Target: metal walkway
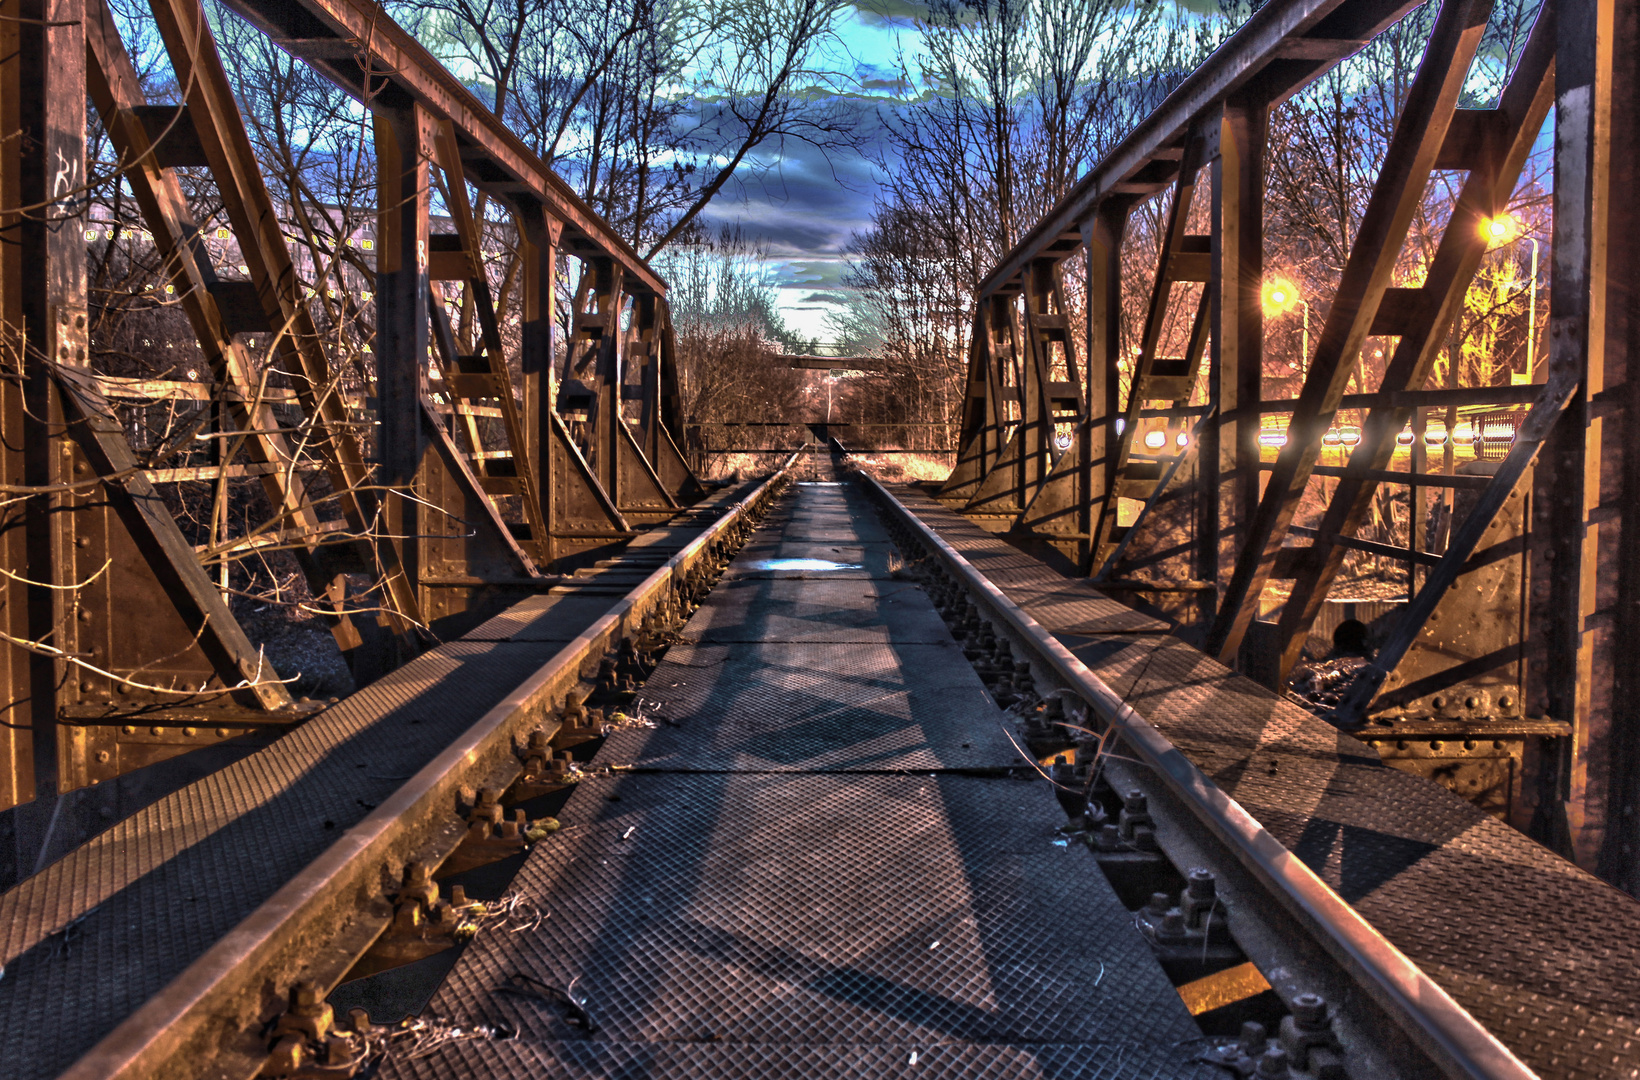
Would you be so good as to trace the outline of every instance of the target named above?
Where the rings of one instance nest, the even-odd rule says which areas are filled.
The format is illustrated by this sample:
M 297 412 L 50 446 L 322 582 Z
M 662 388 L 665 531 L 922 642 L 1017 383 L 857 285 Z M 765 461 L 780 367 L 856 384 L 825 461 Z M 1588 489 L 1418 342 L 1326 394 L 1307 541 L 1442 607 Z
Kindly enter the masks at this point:
M 1056 829 L 1066 820 L 1047 783 L 1013 776 L 1020 759 L 1004 733 L 1004 719 L 922 590 L 898 575 L 898 555 L 871 506 L 854 485 L 804 482 L 773 511 L 648 680 L 638 706 L 652 727 L 625 727 L 607 739 L 594 761 L 615 771 L 580 783 L 562 814 L 563 830 L 531 851 L 511 888 L 548 915 L 527 932 L 481 934 L 463 954 L 427 1011 L 469 1029 L 484 1024 L 517 1037 L 460 1041 L 418 1059 L 390 1057 L 386 1077 L 695 1077 L 878 1076 L 1128 1078 L 1224 1076 L 1195 1062 L 1203 1036 L 1094 860 L 1068 848 Z M 501 990 L 516 975 L 575 992 L 596 1028 L 588 1034 L 558 1004 Z
M 1385 766 L 1372 748 L 1173 637 L 1123 620 L 1145 618 L 1098 592 L 1086 579 L 1069 579 L 911 487 L 894 487 L 890 494 L 1061 642 L 1377 929 L 1540 1076 L 1568 1080 L 1640 1077 L 1640 944 L 1633 932 L 1639 910 L 1629 897 L 1461 798 L 1424 779 Z
M 437 646 L 259 751 L 152 804 L 0 896 L 0 1078 L 40 1080 L 58 1075 L 168 984 L 437 755 L 483 711 L 498 703 L 607 609 L 617 597 L 599 594 L 599 581 L 625 578 L 627 568 L 670 556 L 710 524 L 737 493 L 726 489 L 674 521 L 640 536 L 612 563 L 580 578 L 589 596 L 571 586 L 525 601 L 456 641 Z

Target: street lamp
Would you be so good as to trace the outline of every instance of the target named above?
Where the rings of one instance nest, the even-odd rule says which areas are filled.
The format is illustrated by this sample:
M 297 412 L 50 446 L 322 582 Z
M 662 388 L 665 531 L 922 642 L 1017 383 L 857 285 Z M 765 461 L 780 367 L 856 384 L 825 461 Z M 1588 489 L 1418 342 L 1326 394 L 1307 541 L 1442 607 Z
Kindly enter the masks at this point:
M 1537 285 L 1539 265 L 1539 242 L 1537 238 L 1528 234 L 1523 222 L 1512 214 L 1506 212 L 1483 221 L 1481 231 L 1491 247 L 1498 248 L 1523 238 L 1532 242 L 1532 252 L 1529 292 L 1529 310 L 1526 365 L 1528 382 L 1535 381 L 1536 303 Z
M 1307 301 L 1302 298 L 1295 284 L 1285 279 L 1279 279 L 1265 284 L 1263 291 L 1264 310 L 1267 317 L 1290 313 L 1295 305 L 1303 305 L 1303 318 L 1301 363 L 1300 367 L 1301 375 L 1307 375 L 1309 318 L 1309 306 Z

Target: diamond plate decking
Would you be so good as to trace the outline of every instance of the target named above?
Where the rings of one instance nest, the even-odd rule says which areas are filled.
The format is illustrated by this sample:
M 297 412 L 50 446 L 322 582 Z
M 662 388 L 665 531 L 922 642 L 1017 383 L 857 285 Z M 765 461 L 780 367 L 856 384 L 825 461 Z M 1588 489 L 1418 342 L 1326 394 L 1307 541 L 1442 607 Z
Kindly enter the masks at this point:
M 1000 773 L 1020 760 L 1002 733 L 1002 717 L 919 588 L 894 578 L 888 541 L 871 509 L 852 487 L 802 485 L 776 510 L 690 624 L 648 682 L 641 699 L 656 728 L 627 728 L 608 739 L 596 760 L 636 770 L 581 782 L 561 816 L 565 828 L 533 849 L 512 887 L 552 914 L 534 930 L 481 934 L 459 960 L 428 1010 L 462 1024 L 485 1023 L 517 1032 L 517 1037 L 464 1042 L 419 1059 L 389 1058 L 386 1077 L 888 1077 L 1151 1078 L 1220 1076 L 1194 1060 L 1203 1038 L 1092 858 L 1054 843 L 1063 815 L 1046 784 Z M 496 990 L 514 972 L 563 988 L 573 981 L 598 1029 L 588 1038 L 551 1005 Z M 770 579 L 743 564 L 765 558 L 829 558 L 850 553 L 868 569 L 815 572 L 800 580 Z
M 1088 583 L 1051 579 L 1054 572 L 982 529 L 911 488 L 895 488 L 896 498 L 978 568 L 1006 567 L 995 582 L 1012 600 L 1059 637 L 1087 665 L 1525 1062 L 1546 1079 L 1640 1078 L 1640 939 L 1640 904 L 1436 784 L 1384 766 L 1375 751 L 1302 709 L 1175 638 L 1126 630 L 1095 635 L 1085 626 L 1067 626 L 1043 600 L 1067 589 L 1098 597 Z
M 0 1076 L 7 1080 L 45 1080 L 58 1074 L 230 930 L 516 686 L 603 613 L 616 599 L 555 596 L 534 598 L 477 629 L 469 639 L 443 644 L 363 689 L 261 750 L 141 810 L 0 896 Z M 678 549 L 716 518 L 711 507 L 641 536 L 633 554 Z M 715 502 L 731 501 L 735 493 L 726 491 Z

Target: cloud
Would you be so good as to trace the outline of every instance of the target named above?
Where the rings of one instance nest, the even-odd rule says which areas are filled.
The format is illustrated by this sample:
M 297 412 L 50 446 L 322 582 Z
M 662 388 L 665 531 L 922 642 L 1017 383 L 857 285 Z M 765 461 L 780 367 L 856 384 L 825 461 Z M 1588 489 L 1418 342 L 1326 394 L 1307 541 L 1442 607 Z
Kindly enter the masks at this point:
M 825 304 L 846 304 L 849 299 L 846 295 L 840 293 L 814 292 L 797 302 L 804 305 L 820 303 Z

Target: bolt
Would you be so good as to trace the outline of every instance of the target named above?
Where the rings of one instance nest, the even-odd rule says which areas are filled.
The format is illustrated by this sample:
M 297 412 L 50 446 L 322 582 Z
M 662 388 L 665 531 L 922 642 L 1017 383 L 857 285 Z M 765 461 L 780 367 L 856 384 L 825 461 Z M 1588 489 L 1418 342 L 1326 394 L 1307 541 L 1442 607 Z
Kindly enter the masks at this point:
M 96 760 L 100 763 L 107 763 L 110 759 L 111 755 L 107 750 L 97 751 Z
M 125 725 L 122 730 L 125 735 L 132 735 L 136 733 L 136 727 L 133 725 Z
M 1268 1043 L 1268 1038 L 1266 1030 L 1262 1024 L 1248 1020 L 1242 1026 L 1238 1044 L 1238 1048 L 1249 1057 L 1256 1057 L 1266 1050 Z
M 1151 895 L 1145 909 L 1146 914 L 1158 919 L 1164 917 L 1172 906 L 1172 899 L 1166 892 L 1156 892 Z
M 158 726 L 152 726 L 150 730 L 151 735 L 158 736 L 162 734 L 162 728 Z
M 1188 875 L 1188 886 L 1187 891 L 1190 898 L 1195 899 L 1210 899 L 1216 894 L 1216 879 L 1212 872 L 1203 868 L 1193 868 Z
M 216 730 L 217 737 L 224 738 L 229 735 L 229 729 L 225 727 L 218 727 Z
M 1288 1067 L 1288 1054 L 1279 1047 L 1270 1047 L 1258 1059 L 1255 1075 L 1263 1080 L 1286 1080 L 1290 1075 Z
M 295 984 L 290 994 L 290 1010 L 302 1016 L 313 1016 L 323 1000 L 318 987 L 312 980 L 303 980 Z
M 1313 1030 L 1326 1027 L 1328 1020 L 1328 1007 L 1326 1001 L 1319 995 L 1312 993 L 1304 993 L 1294 998 L 1291 1005 L 1291 1011 L 1298 1025 L 1302 1028 Z
M 191 738 L 197 734 L 197 729 L 191 726 L 186 726 L 183 730 L 184 735 Z
M 1150 826 L 1140 826 L 1134 829 L 1133 843 L 1138 850 L 1153 852 L 1161 850 L 1156 839 L 1154 831 Z
M 1135 814 L 1145 813 L 1147 809 L 1147 798 L 1141 791 L 1133 790 L 1124 797 L 1124 809 L 1130 813 Z

